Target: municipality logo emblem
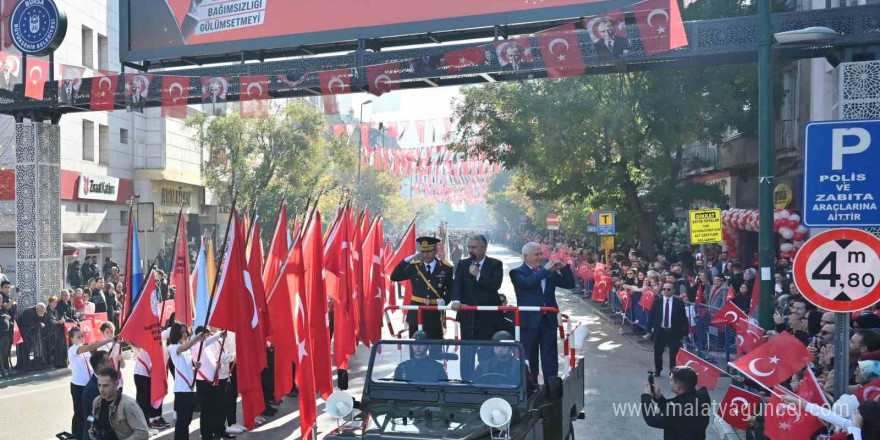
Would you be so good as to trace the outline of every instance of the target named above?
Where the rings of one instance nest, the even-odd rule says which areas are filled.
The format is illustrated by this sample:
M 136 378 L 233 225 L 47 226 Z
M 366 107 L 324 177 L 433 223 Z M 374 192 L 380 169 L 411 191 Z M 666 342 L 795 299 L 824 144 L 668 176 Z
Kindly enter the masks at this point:
M 10 34 L 14 45 L 25 54 L 40 55 L 46 55 L 54 51 L 63 40 L 67 26 L 66 15 L 60 11 L 53 0 L 19 0 L 12 12 L 10 19 Z

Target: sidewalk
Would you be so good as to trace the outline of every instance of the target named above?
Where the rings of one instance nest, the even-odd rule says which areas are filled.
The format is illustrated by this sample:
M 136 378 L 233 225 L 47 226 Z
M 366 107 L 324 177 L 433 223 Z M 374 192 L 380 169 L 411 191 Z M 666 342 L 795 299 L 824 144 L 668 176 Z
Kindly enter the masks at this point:
M 55 368 L 50 366 L 45 368 L 26 372 L 19 374 L 11 378 L 4 379 L 0 379 L 0 389 L 2 389 L 21 384 L 40 381 L 46 381 L 71 375 L 69 368 Z M 12 365 L 17 364 L 17 357 L 15 347 L 13 347 L 10 359 Z

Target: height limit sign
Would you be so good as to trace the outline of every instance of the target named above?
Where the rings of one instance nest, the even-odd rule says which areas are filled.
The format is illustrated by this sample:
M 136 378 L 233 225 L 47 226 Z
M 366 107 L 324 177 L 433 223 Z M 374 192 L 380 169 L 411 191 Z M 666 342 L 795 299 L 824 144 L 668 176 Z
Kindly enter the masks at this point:
M 721 209 L 702 209 L 700 210 L 693 210 L 689 211 L 689 225 L 691 244 L 706 244 L 717 243 L 722 241 Z
M 804 297 L 817 306 L 830 311 L 841 312 L 853 312 L 870 306 L 880 300 L 880 239 L 865 231 L 854 229 L 833 229 L 816 235 L 806 242 L 797 254 L 794 262 L 793 273 L 794 282 Z

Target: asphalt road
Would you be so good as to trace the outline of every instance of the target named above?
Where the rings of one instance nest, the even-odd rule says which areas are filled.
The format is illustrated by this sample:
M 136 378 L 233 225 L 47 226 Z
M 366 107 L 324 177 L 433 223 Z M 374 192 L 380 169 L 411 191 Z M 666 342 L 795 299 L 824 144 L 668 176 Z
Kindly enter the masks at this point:
M 636 338 L 622 334 L 619 326 L 610 323 L 583 300 L 561 289 L 557 294 L 560 309 L 573 319 L 587 323 L 591 331 L 588 346 L 582 353 L 585 358 L 585 405 L 586 419 L 575 423 L 577 440 L 648 439 L 661 439 L 662 432 L 646 426 L 639 414 L 622 414 L 614 406 L 637 402 L 646 378 L 646 372 L 652 368 L 652 353 L 649 344 L 639 344 Z M 57 376 L 6 387 L 0 383 L 0 412 L 4 420 L 0 427 L 0 440 L 26 439 L 43 440 L 53 439 L 57 433 L 69 430 L 72 411 L 68 375 Z M 253 431 L 237 436 L 243 440 L 259 439 L 272 440 L 300 438 L 298 404 L 296 399 L 284 398 L 278 414 Z M 350 370 L 350 393 L 357 397 L 361 394 L 369 353 L 366 348 L 361 346 Z M 488 255 L 503 260 L 506 271 L 522 264 L 519 255 L 504 248 L 491 246 Z M 324 413 L 323 401 L 319 401 L 319 437 L 336 427 L 336 422 Z M 133 395 L 133 362 L 129 362 L 122 373 L 127 383 L 125 393 Z M 173 423 L 173 395 L 165 399 L 163 410 L 166 419 Z M 516 298 L 509 280 L 506 276 L 502 290 L 513 303 Z M 154 439 L 172 440 L 173 428 L 159 433 Z M 191 425 L 191 439 L 199 439 L 197 417 Z M 660 377 L 657 382 L 669 396 L 668 380 Z M 399 314 L 393 318 L 396 329 L 402 328 Z M 718 390 L 725 390 L 728 379 L 722 379 Z M 707 439 L 718 439 L 710 426 Z M 716 402 L 721 400 L 720 392 L 712 392 Z

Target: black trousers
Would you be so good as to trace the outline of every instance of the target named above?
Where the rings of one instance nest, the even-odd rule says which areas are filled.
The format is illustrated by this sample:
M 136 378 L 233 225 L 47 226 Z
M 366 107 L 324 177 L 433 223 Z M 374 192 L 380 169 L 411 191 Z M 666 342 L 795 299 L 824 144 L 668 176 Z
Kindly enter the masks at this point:
M 83 394 L 85 387 L 72 384 L 70 388 L 73 405 L 73 416 L 71 422 L 71 432 L 76 439 L 83 439 L 83 432 L 85 424 L 85 416 L 83 413 L 83 407 L 82 403 L 83 399 Z
M 134 376 L 134 380 L 136 392 L 136 400 L 144 415 L 148 422 L 153 418 L 161 416 L 161 408 L 153 408 L 151 400 L 151 378 L 148 376 L 144 376 L 136 374 Z
M 270 350 L 266 349 L 267 363 L 267 368 L 261 371 L 261 384 L 264 400 L 267 404 L 274 401 L 274 387 L 275 383 L 274 376 L 274 349 Z
M 218 425 L 222 427 L 224 416 L 224 408 L 219 386 L 217 388 L 207 381 L 201 380 L 196 380 L 196 394 L 201 406 L 201 410 L 199 422 L 201 435 L 202 440 L 213 440 L 223 434 L 223 430 L 218 430 Z
M 175 392 L 174 409 L 176 413 L 176 418 L 174 432 L 174 440 L 189 440 L 189 425 L 191 424 L 196 403 L 196 394 L 191 392 Z
M 11 368 L 12 368 L 10 359 L 13 334 L 12 332 L 0 332 L 0 371 L 11 372 Z
M 233 366 L 225 390 L 224 397 L 226 422 L 229 427 L 237 423 L 237 401 L 238 395 L 236 370 Z
M 422 321 L 423 329 L 426 333 L 429 339 L 434 340 L 443 340 L 442 316 L 440 312 L 436 311 L 423 311 Z M 407 320 L 409 333 L 410 339 L 418 329 L 418 322 L 417 311 L 413 310 L 407 311 Z
M 667 329 L 660 328 L 658 331 L 654 332 L 654 356 L 655 372 L 658 373 L 662 370 L 664 349 L 668 347 L 669 351 L 669 366 L 670 372 L 674 366 L 675 368 L 675 359 L 681 346 L 681 336 Z

